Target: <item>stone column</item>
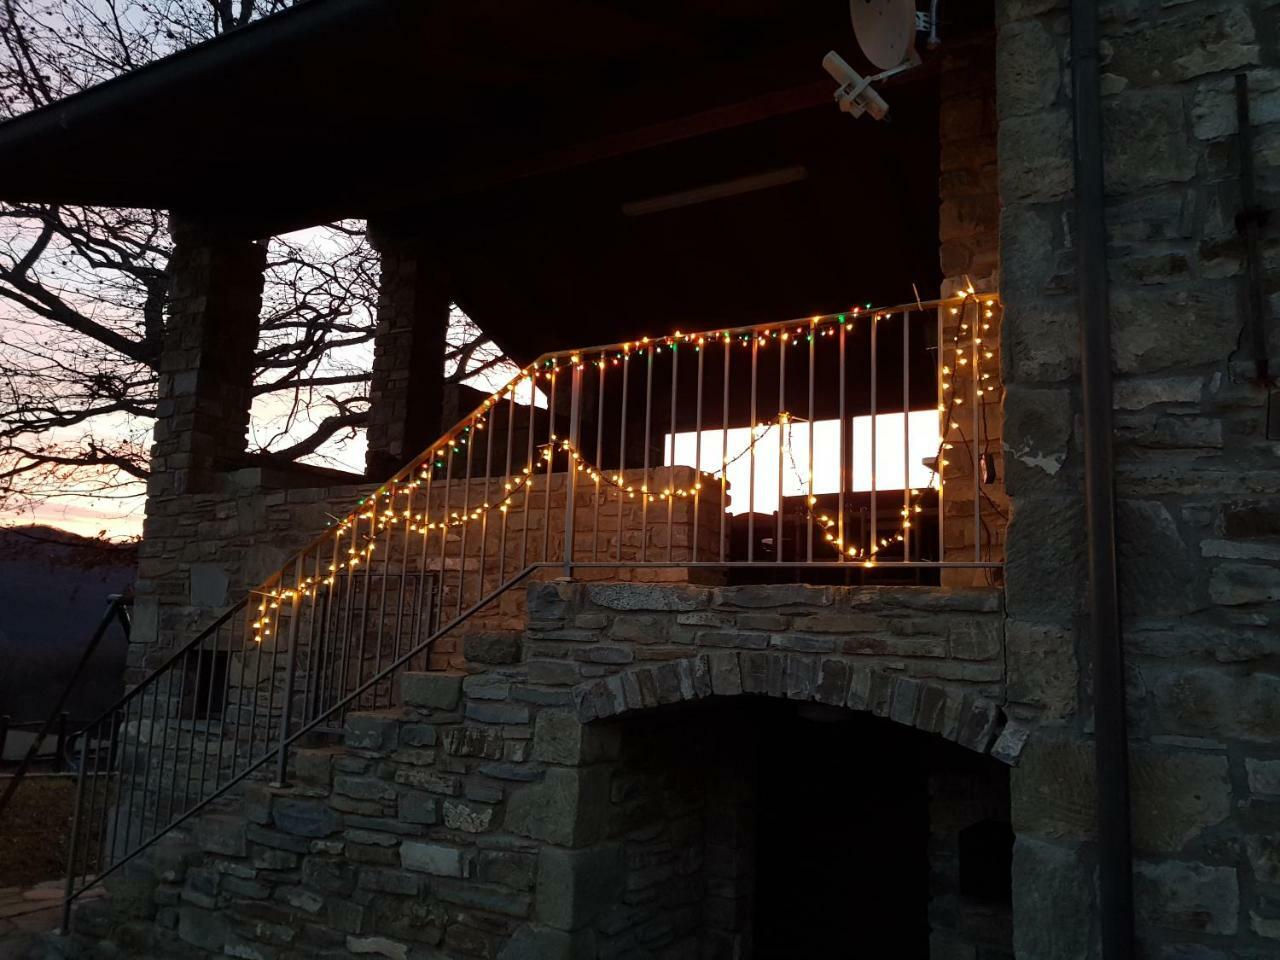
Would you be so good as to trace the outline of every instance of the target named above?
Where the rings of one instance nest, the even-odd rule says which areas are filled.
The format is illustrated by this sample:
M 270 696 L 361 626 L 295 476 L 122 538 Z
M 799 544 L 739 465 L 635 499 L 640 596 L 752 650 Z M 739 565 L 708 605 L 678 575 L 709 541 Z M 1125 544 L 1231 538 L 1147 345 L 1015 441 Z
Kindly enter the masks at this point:
M 170 262 L 170 303 L 159 367 L 157 415 L 152 452 L 149 498 L 207 492 L 213 487 L 215 473 L 237 464 L 246 448 L 266 251 L 265 246 L 174 217 L 170 227 L 176 243 Z
M 378 481 L 389 477 L 438 437 L 441 427 L 444 357 L 451 302 L 446 275 L 438 256 L 420 236 L 370 226 L 370 239 L 381 255 L 381 274 L 367 438 L 366 473 Z
M 943 276 L 942 297 L 973 290 L 990 294 L 998 288 L 1000 255 L 994 35 L 988 42 L 945 53 L 940 81 L 939 154 L 939 259 Z M 1003 514 L 1007 516 L 1009 507 L 1003 491 L 1002 396 L 999 373 L 1000 311 L 972 304 L 963 316 L 944 307 L 942 319 L 943 361 L 952 369 L 948 380 L 965 402 L 953 411 L 945 476 L 949 495 L 945 501 L 947 561 L 971 561 L 975 558 L 973 417 L 972 358 L 977 360 L 982 385 L 978 454 L 989 456 L 995 479 L 981 485 L 981 522 L 977 528 L 983 560 L 998 562 L 1004 559 Z M 991 571 L 964 569 L 944 571 L 943 584 L 950 586 L 988 585 Z M 960 321 L 988 327 L 984 330 L 960 329 Z M 955 346 L 963 348 L 965 364 L 956 364 Z M 980 331 L 980 345 L 971 340 Z

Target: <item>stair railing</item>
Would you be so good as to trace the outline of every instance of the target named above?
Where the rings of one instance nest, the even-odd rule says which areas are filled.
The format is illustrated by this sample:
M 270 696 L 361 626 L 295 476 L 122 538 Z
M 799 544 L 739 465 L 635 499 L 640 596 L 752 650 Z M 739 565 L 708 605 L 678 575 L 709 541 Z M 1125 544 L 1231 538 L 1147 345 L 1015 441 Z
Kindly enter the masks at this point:
M 178 651 L 85 731 L 68 870 L 64 930 L 74 898 L 252 775 L 285 779 L 290 745 L 358 709 L 394 704 L 394 676 L 403 669 L 444 668 L 461 660 L 458 645 L 468 632 L 523 626 L 522 597 L 510 589 L 530 576 L 559 574 L 597 578 L 675 579 L 698 567 L 814 567 L 859 572 L 871 566 L 907 574 L 946 567 L 985 572 L 999 567 L 1000 505 L 982 478 L 992 453 L 985 428 L 997 367 L 983 336 L 998 319 L 995 298 L 968 295 L 950 300 L 636 341 L 545 355 L 526 368 L 219 619 Z M 951 497 L 947 460 L 969 460 L 971 497 Z M 729 473 L 745 465 L 745 512 L 731 517 Z M 890 458 L 899 470 L 897 483 L 881 490 Z M 923 439 L 911 435 L 921 415 L 932 422 Z M 883 432 L 894 415 L 898 424 L 887 448 Z

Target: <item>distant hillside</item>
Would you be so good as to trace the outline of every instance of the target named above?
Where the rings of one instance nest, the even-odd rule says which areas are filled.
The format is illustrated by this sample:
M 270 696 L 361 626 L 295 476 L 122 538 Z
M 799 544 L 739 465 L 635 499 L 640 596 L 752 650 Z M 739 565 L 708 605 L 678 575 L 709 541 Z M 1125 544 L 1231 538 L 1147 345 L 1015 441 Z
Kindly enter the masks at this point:
M 136 546 L 104 543 L 47 527 L 0 528 L 0 682 L 0 714 L 9 714 L 14 722 L 42 719 L 63 687 L 106 607 L 108 595 L 119 593 L 132 584 L 136 574 Z M 121 693 L 126 641 L 120 628 L 113 626 L 103 640 L 67 708 L 74 718 L 89 718 L 109 706 Z

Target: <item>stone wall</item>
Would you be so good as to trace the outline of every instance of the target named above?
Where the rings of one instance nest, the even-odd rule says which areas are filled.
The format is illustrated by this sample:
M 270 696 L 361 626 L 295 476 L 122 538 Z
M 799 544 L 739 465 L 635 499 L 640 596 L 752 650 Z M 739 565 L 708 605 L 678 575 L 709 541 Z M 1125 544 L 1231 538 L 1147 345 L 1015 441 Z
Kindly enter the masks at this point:
M 943 382 L 952 386 L 942 394 L 951 414 L 945 425 L 946 451 L 943 475 L 947 485 L 944 507 L 946 561 L 1002 562 L 1008 505 L 1004 490 L 1002 393 L 1000 371 L 1000 326 L 1002 314 L 998 304 L 979 298 L 975 301 L 940 308 Z M 941 291 L 943 298 L 968 293 L 989 294 L 997 291 L 1000 272 L 1000 199 L 998 189 L 994 38 L 989 42 L 975 42 L 956 49 L 943 45 L 939 92 L 939 261 L 943 277 Z M 952 586 L 1000 583 L 1000 570 L 954 569 L 942 572 L 943 583 Z M 981 461 L 989 457 L 991 477 L 978 484 L 975 524 L 975 472 L 982 478 Z
M 1260 957 L 1280 950 L 1280 882 L 1274 839 L 1280 829 L 1280 803 L 1272 770 L 1280 737 L 1277 719 L 1276 624 L 1280 609 L 1280 461 L 1265 432 L 1267 391 L 1253 381 L 1247 348 L 1244 250 L 1233 221 L 1241 205 L 1233 74 L 1249 74 L 1260 201 L 1274 210 L 1280 195 L 1280 105 L 1276 5 L 1268 2 L 1135 2 L 1102 5 L 1105 168 L 1114 387 L 1118 553 L 1131 734 L 1139 933 L 1145 957 Z M 1074 958 L 1094 955 L 1094 794 L 1089 692 L 1076 678 L 1088 662 L 1081 447 L 1068 42 L 1066 5 L 1049 0 L 999 0 L 998 74 L 1006 469 L 1013 508 L 1006 567 L 1010 700 L 1036 706 L 1044 722 L 1013 778 L 1015 942 L 1019 957 Z M 1264 236 L 1264 283 L 1275 314 L 1275 216 Z M 1280 326 L 1272 320 L 1271 351 L 1280 347 Z
M 210 812 L 168 838 L 109 881 L 111 902 L 87 904 L 77 912 L 77 930 L 152 957 L 218 954 L 265 959 L 338 955 L 490 957 L 742 957 L 750 940 L 752 811 L 742 778 L 753 768 L 691 736 L 687 717 L 657 707 L 753 694 L 872 713 L 982 753 L 1015 759 L 1001 712 L 1003 636 L 998 592 L 986 590 L 559 583 L 529 585 L 529 631 L 522 637 L 475 635 L 465 638 L 466 670 L 403 674 L 400 708 L 350 714 L 342 747 L 298 750 L 291 761 L 291 787 L 247 784 L 241 806 Z
M 126 683 L 137 683 L 176 645 L 187 642 L 251 589 L 276 572 L 287 559 L 325 529 L 332 516 L 344 516 L 370 490 L 366 486 L 341 484 L 324 486 L 321 478 L 250 468 L 219 473 L 213 478 L 217 488 L 204 493 L 162 495 L 154 491 L 148 498 L 143 540 L 140 544 L 134 623 L 130 643 Z

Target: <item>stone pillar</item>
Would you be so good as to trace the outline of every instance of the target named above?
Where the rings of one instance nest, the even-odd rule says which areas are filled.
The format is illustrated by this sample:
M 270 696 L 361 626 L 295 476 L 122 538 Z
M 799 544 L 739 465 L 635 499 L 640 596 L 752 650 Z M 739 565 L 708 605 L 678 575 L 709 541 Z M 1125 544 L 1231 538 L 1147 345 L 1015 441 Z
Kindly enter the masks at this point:
M 159 368 L 157 413 L 148 492 L 150 497 L 206 492 L 212 489 L 216 472 L 238 465 L 246 448 L 266 251 L 262 244 L 220 233 L 193 222 L 174 218 L 170 226 L 176 244 L 170 260 L 170 301 Z
M 945 52 L 940 80 L 939 154 L 939 259 L 943 278 L 941 293 L 944 298 L 973 289 L 980 293 L 994 293 L 998 287 L 1000 254 L 994 35 L 988 42 Z M 999 345 L 1001 312 L 979 303 L 960 313 L 944 307 L 942 318 L 943 362 L 951 368 L 947 380 L 964 403 L 953 408 L 944 475 L 950 495 L 945 500 L 946 560 L 974 561 L 976 539 L 980 541 L 981 560 L 998 562 L 1004 559 L 1004 524 L 1009 508 L 1003 491 L 1002 416 Z M 980 485 L 980 524 L 974 524 L 974 477 L 973 402 L 980 401 L 977 455 L 989 457 L 995 478 Z M 944 571 L 943 582 L 947 587 L 991 584 L 992 571 L 965 569 Z M 962 350 L 964 363 L 957 363 L 956 348 Z M 975 371 L 981 394 L 974 394 Z
M 370 226 L 370 238 L 381 255 L 381 274 L 367 438 L 366 473 L 372 479 L 388 478 L 437 438 L 441 429 L 444 358 L 451 303 L 447 279 L 438 257 L 420 236 Z

